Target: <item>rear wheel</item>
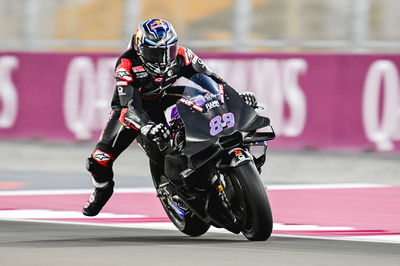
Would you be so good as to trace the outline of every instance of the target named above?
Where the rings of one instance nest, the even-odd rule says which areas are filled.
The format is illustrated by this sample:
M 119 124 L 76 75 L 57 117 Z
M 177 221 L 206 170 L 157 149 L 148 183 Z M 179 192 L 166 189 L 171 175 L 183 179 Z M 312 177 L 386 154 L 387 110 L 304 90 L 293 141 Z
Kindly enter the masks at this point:
M 176 226 L 178 230 L 190 236 L 199 236 L 207 232 L 210 226 L 199 218 L 191 213 L 185 205 L 176 195 L 176 191 L 174 187 L 170 185 L 166 178 L 162 174 L 162 166 L 151 160 L 150 161 L 150 168 L 154 185 L 157 189 L 157 193 L 163 207 L 167 215 L 172 223 Z
M 235 190 L 235 199 L 233 203 L 233 210 L 243 233 L 246 238 L 252 241 L 263 241 L 268 239 L 272 233 L 273 221 L 272 214 L 268 198 L 263 184 L 262 183 L 257 170 L 253 163 L 249 163 L 232 168 L 228 175 Z
M 187 208 L 184 203 L 179 200 L 176 196 L 168 196 L 166 197 L 160 197 L 160 200 L 165 211 L 172 223 L 176 226 L 178 230 L 190 236 L 198 236 L 202 235 L 208 231 L 210 225 L 206 223 L 196 216 L 189 210 Z

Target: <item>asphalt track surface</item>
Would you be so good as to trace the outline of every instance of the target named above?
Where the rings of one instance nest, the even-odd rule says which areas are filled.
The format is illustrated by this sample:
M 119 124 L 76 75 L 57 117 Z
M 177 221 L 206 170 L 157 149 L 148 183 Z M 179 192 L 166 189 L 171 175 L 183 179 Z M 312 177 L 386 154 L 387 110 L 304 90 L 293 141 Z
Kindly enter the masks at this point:
M 177 231 L 136 228 L 123 228 L 104 226 L 0 220 L 0 265 L 247 265 L 400 265 L 400 244 L 356 241 L 344 241 L 282 236 L 273 235 L 267 242 L 249 242 L 242 235 L 224 234 L 210 232 L 201 237 L 195 238 L 188 237 Z M 271 151 L 268 168 L 261 177 L 266 184 L 362 183 L 371 183 L 391 185 L 400 185 L 400 175 L 399 155 L 393 154 L 378 155 L 371 153 L 320 153 L 312 151 L 300 152 L 281 152 Z M 92 143 L 72 144 L 59 144 L 28 142 L 21 143 L 0 141 L 0 149 L 3 155 L 0 165 L 0 190 L 75 189 L 91 188 L 90 180 L 83 169 L 83 161 L 92 148 Z M 151 183 L 145 158 L 134 148 L 124 154 L 116 165 L 117 186 L 121 188 L 150 187 Z
M 1 265 L 399 265 L 399 245 L 394 244 L 325 240 L 306 239 L 285 237 L 273 237 L 265 242 L 249 242 L 239 235 L 209 233 L 202 237 L 194 238 L 184 236 L 178 232 L 165 230 L 132 229 L 103 227 L 25 222 L 0 221 L 0 256 Z

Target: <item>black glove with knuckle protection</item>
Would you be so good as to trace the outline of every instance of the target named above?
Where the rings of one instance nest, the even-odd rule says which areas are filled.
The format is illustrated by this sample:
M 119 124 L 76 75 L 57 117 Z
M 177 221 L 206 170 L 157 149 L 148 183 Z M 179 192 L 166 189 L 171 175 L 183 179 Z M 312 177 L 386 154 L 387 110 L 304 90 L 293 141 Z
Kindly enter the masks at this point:
M 170 138 L 171 133 L 168 127 L 167 127 L 163 124 L 162 123 L 156 124 L 152 122 L 148 122 L 148 123 L 140 128 L 140 132 L 150 140 L 160 142 L 165 142 L 169 140 Z
M 256 97 L 254 93 L 250 92 L 242 92 L 244 93 L 239 93 L 239 94 L 245 102 L 248 105 L 254 108 L 256 108 L 258 103 Z

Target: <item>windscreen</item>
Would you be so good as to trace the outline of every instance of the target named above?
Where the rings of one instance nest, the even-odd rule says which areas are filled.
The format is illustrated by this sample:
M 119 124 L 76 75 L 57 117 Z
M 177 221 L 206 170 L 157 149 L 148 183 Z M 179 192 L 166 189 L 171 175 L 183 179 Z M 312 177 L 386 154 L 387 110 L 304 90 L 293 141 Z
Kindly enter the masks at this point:
M 178 112 L 185 126 L 185 144 L 182 152 L 189 157 L 217 143 L 221 137 L 232 135 L 236 132 L 244 130 L 257 118 L 257 114 L 251 107 L 247 105 L 236 91 L 229 86 L 217 83 L 207 76 L 203 74 L 195 74 L 185 86 L 183 96 L 176 104 Z
M 185 87 L 183 96 L 197 105 L 208 110 L 209 110 L 215 107 L 218 107 L 223 104 L 218 86 L 216 82 L 209 77 L 203 74 L 196 74 L 189 80 Z

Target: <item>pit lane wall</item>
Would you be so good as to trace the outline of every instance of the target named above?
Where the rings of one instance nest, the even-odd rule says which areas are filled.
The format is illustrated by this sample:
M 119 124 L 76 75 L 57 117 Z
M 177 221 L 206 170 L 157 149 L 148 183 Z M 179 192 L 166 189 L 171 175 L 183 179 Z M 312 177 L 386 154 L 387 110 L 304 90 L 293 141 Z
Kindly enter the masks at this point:
M 380 151 L 400 151 L 400 55 L 332 54 L 226 54 L 204 53 L 200 55 L 209 66 L 239 91 L 249 90 L 255 92 L 260 102 L 265 108 L 261 113 L 270 117 L 279 138 L 269 144 L 274 148 L 297 149 L 301 148 L 362 150 L 369 149 Z M 72 141 L 96 140 L 108 118 L 111 96 L 114 90 L 113 69 L 118 54 L 22 53 L 0 53 L 0 139 L 30 139 Z

